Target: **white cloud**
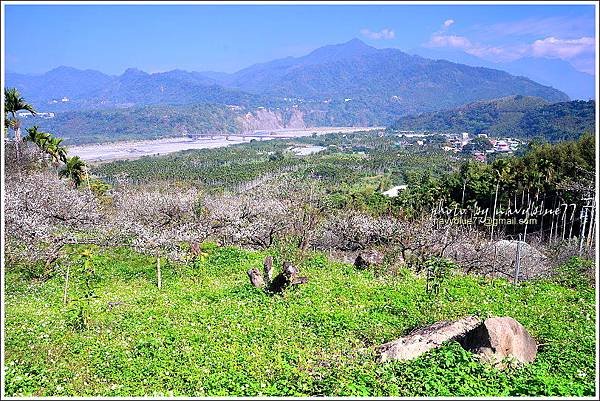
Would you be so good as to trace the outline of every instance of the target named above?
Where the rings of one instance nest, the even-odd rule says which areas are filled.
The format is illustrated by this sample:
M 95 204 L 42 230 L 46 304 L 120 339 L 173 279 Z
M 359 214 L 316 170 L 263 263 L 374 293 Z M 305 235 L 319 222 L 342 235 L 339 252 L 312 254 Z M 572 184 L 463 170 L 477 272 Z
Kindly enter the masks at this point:
M 595 54 L 593 54 L 586 57 L 580 57 L 569 60 L 570 63 L 578 70 L 587 73 L 591 75 L 595 75 L 596 71 Z
M 591 37 L 583 37 L 575 39 L 562 39 L 554 37 L 548 37 L 544 39 L 536 40 L 532 43 L 527 43 L 498 46 L 492 46 L 472 41 L 465 36 L 447 35 L 437 32 L 431 35 L 429 42 L 424 45 L 428 47 L 443 47 L 459 49 L 469 54 L 494 62 L 504 62 L 513 61 L 525 57 L 537 57 L 558 58 L 569 62 L 578 70 L 590 73 L 594 68 L 595 48 L 595 39 Z
M 450 47 L 454 48 L 467 49 L 472 47 L 472 44 L 469 39 L 463 36 L 447 35 L 433 35 L 430 40 L 428 44 L 429 47 Z
M 467 32 L 476 33 L 479 40 L 475 41 L 466 36 L 452 35 L 447 34 L 450 27 L 456 22 L 452 19 L 448 19 L 443 22 L 439 30 L 432 33 L 429 42 L 425 43 L 424 47 L 447 48 L 458 49 L 468 54 L 494 62 L 510 62 L 524 57 L 549 58 L 557 58 L 567 61 L 580 71 L 591 73 L 595 68 L 595 55 L 596 47 L 595 38 L 589 35 L 572 35 L 576 31 L 589 30 L 589 20 L 583 19 L 558 17 L 554 18 L 530 19 L 496 24 L 489 26 L 474 25 Z M 501 36 L 521 36 L 521 40 L 499 45 L 492 45 L 485 43 Z M 553 30 L 563 34 L 545 35 L 540 34 Z M 525 38 L 525 35 L 535 35 L 543 39 Z
M 364 36 L 370 39 L 376 40 L 380 40 L 382 39 L 387 40 L 396 38 L 395 37 L 395 33 L 392 29 L 385 28 L 378 32 L 374 32 L 366 28 L 362 29 L 361 29 L 360 33 Z
M 499 62 L 497 61 L 504 62 L 513 61 L 528 55 L 530 51 L 530 46 L 528 45 L 493 46 L 489 46 L 478 44 L 465 50 L 469 54 L 492 61 Z
M 522 57 L 525 50 L 519 46 L 507 47 L 486 46 L 478 43 L 474 43 L 465 36 L 449 35 L 434 34 L 426 45 L 428 47 L 446 47 L 458 49 L 475 56 L 486 59 L 492 59 L 495 61 L 510 61 Z
M 472 27 L 481 33 L 489 33 L 492 37 L 503 36 L 525 36 L 529 35 L 542 36 L 571 36 L 569 37 L 585 36 L 594 32 L 594 17 L 574 17 L 558 16 L 560 17 L 530 18 L 521 20 L 497 23 L 490 25 L 476 25 Z
M 542 40 L 536 40 L 531 46 L 531 52 L 533 56 L 540 57 L 546 57 L 566 59 L 571 59 L 583 54 L 592 53 L 595 51 L 595 40 L 591 37 L 583 37 L 576 39 L 561 39 L 553 37 L 548 37 Z

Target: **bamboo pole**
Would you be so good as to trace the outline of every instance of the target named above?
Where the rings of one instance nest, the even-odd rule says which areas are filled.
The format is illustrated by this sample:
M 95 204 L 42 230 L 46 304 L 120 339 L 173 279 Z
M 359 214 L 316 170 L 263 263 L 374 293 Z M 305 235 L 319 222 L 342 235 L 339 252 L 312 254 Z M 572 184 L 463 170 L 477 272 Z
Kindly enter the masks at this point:
M 64 290 L 63 295 L 63 304 L 66 305 L 68 300 L 67 296 L 68 292 L 69 280 L 70 269 L 70 265 L 71 264 L 67 263 L 67 269 L 66 273 Z
M 592 243 L 593 245 L 594 233 L 594 227 L 596 223 L 595 215 L 596 205 L 595 199 L 594 198 L 590 211 L 590 220 L 589 224 L 587 241 L 586 246 L 587 244 L 588 249 L 591 249 Z
M 529 191 L 528 194 L 528 205 L 525 217 L 526 220 L 525 223 L 523 238 L 523 241 L 525 241 L 527 233 L 528 223 L 530 215 L 531 201 L 530 203 L 529 195 Z
M 516 254 L 516 266 L 514 280 L 514 284 L 517 284 L 520 270 L 520 265 L 521 259 L 520 255 L 521 245 L 521 234 L 519 234 L 517 245 Z
M 574 223 L 575 213 L 577 208 L 577 204 L 574 203 L 569 206 L 573 206 L 573 208 L 571 212 L 571 219 L 569 232 L 568 239 L 570 240 L 572 237 L 572 232 Z
M 563 222 L 562 238 L 563 242 L 565 240 L 566 224 L 566 215 L 568 207 L 569 206 L 565 204 L 565 208 L 563 212 L 563 218 L 562 216 Z
M 496 187 L 494 203 L 494 207 L 492 219 L 492 223 L 490 236 L 490 240 L 493 240 L 494 229 L 495 223 L 495 219 L 497 203 L 498 194 L 500 178 L 499 176 Z
M 579 254 L 580 255 L 581 255 L 586 234 L 585 229 L 587 221 L 587 212 L 588 212 L 586 207 L 583 207 L 582 212 L 581 210 L 582 218 L 581 216 L 582 222 L 580 229 Z

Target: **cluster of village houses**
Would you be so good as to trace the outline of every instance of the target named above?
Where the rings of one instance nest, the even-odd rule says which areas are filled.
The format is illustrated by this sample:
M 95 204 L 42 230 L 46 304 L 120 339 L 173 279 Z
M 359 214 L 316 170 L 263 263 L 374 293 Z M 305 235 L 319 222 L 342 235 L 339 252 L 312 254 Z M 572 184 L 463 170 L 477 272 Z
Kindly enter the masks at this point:
M 488 134 L 479 134 L 474 137 L 464 131 L 460 136 L 456 135 L 449 139 L 449 145 L 442 147 L 446 151 L 461 152 L 465 146 L 475 138 L 483 138 L 488 140 L 491 144 L 491 148 L 484 151 L 474 151 L 473 156 L 475 159 L 480 161 L 485 162 L 488 154 L 495 153 L 506 153 L 510 154 L 516 151 L 522 143 L 520 141 L 513 138 L 488 138 Z
M 487 140 L 491 143 L 491 148 L 484 151 L 474 151 L 472 154 L 474 159 L 482 162 L 486 162 L 488 154 L 497 153 L 511 154 L 517 150 L 524 143 L 513 138 L 489 138 L 487 134 L 480 134 L 473 136 L 466 132 L 464 132 L 459 135 L 445 134 L 448 139 L 447 143 L 441 148 L 448 152 L 462 152 L 464 147 L 469 143 L 476 138 L 482 138 Z M 391 197 L 397 197 L 400 192 L 406 189 L 408 185 L 396 185 L 381 194 Z M 399 136 L 410 137 L 425 137 L 431 134 L 418 134 L 413 131 L 402 131 Z M 426 142 L 426 138 L 416 140 L 415 144 L 422 147 Z
M 485 134 L 472 135 L 466 132 L 464 132 L 459 135 L 453 134 L 442 134 L 447 138 L 447 142 L 442 147 L 444 151 L 457 153 L 463 151 L 465 146 L 477 138 L 488 140 L 491 145 L 490 149 L 486 149 L 485 151 L 473 151 L 473 157 L 477 160 L 485 162 L 488 154 L 495 153 L 503 153 L 510 154 L 516 151 L 522 144 L 522 142 L 513 138 L 492 138 Z M 418 139 L 414 144 L 421 146 L 427 143 L 426 137 L 432 135 L 428 133 L 418 134 L 413 131 L 402 131 L 399 136 L 412 137 L 422 137 L 422 139 Z

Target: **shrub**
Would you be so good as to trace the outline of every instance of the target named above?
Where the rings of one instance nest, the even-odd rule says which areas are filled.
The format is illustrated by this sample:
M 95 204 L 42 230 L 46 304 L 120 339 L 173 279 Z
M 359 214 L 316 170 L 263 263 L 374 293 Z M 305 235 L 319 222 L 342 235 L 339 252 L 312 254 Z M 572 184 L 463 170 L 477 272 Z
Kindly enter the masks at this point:
M 424 266 L 427 273 L 426 290 L 429 295 L 437 296 L 439 293 L 442 287 L 449 278 L 451 273 L 451 270 L 457 267 L 451 260 L 439 257 L 433 257 L 425 261 Z
M 577 256 L 573 256 L 566 262 L 555 268 L 554 275 L 554 281 L 566 287 L 577 289 L 594 285 L 594 275 L 595 265 L 593 260 L 588 260 Z

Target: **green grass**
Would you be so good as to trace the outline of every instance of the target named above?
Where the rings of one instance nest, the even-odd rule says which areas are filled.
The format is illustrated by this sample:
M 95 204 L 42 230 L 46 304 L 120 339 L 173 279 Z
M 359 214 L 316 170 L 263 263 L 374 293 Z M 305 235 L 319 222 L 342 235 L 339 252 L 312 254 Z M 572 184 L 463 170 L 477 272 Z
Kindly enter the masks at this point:
M 399 396 L 594 395 L 595 370 L 595 316 L 593 288 L 573 289 L 549 282 L 535 282 L 514 286 L 505 280 L 490 280 L 454 274 L 437 299 L 426 295 L 424 279 L 408 272 L 395 276 L 379 276 L 315 255 L 301 265 L 301 273 L 311 278 L 309 283 L 292 289 L 283 296 L 271 296 L 249 285 L 246 270 L 261 266 L 265 254 L 222 247 L 211 252 L 207 260 L 188 266 L 168 264 L 163 267 L 163 290 L 156 288 L 153 259 L 122 249 L 96 254 L 93 259 L 98 276 L 89 329 L 81 331 L 70 329 L 67 308 L 62 303 L 63 278 L 59 275 L 44 283 L 32 283 L 9 267 L 6 274 L 5 303 L 5 395 L 68 396 L 169 396 L 257 396 L 262 395 Z M 542 345 L 536 361 L 524 368 L 500 371 L 481 364 L 454 342 L 410 362 L 375 363 L 374 347 L 403 335 L 412 329 L 442 319 L 457 318 L 472 314 L 487 316 L 511 316 L 521 322 Z M 125 304 L 108 310 L 108 301 L 121 301 Z

